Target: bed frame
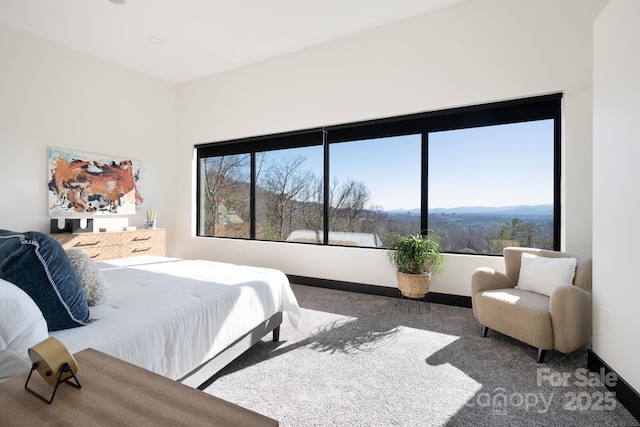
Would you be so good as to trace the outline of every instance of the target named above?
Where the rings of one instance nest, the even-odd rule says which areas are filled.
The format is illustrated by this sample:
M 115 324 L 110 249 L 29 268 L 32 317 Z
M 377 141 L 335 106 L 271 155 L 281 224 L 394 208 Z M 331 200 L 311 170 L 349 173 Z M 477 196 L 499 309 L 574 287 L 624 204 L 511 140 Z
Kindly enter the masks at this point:
M 180 382 L 191 387 L 203 390 L 213 382 L 217 373 L 272 331 L 274 343 L 279 341 L 280 326 L 283 318 L 282 312 L 278 312 L 238 339 L 232 344 L 212 358 L 202 364 L 178 380 Z

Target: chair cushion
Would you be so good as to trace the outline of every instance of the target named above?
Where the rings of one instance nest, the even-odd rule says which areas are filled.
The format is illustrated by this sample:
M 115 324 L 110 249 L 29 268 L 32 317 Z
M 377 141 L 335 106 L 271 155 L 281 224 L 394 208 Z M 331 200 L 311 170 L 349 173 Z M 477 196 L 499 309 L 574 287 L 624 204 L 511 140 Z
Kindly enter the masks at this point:
M 529 291 L 548 296 L 550 296 L 554 289 L 563 285 L 571 285 L 573 281 L 576 269 L 577 262 L 576 258 L 552 258 L 534 255 L 527 253 L 521 253 L 521 264 L 518 282 L 516 288 L 522 290 Z
M 510 288 L 491 290 L 478 293 L 475 300 L 477 317 L 482 325 L 541 349 L 553 349 L 553 335 L 549 310 L 549 297 L 536 293 Z

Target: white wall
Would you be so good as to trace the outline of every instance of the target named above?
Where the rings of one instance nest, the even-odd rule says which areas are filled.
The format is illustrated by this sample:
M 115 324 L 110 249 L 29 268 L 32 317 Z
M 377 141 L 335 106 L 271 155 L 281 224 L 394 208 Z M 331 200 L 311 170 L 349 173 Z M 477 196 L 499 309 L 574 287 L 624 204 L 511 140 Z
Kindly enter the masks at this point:
M 592 50 L 593 20 L 605 4 L 606 0 L 542 0 L 538 1 L 486 0 L 467 2 L 433 13 L 289 55 L 183 85 L 178 90 L 178 187 L 191 190 L 178 193 L 178 205 L 186 207 L 177 213 L 175 227 L 177 255 L 275 267 L 291 274 L 395 287 L 395 276 L 382 251 L 351 248 L 334 248 L 201 238 L 194 237 L 193 144 L 357 121 L 564 91 L 563 190 L 563 249 L 591 255 L 591 173 Z M 433 292 L 469 295 L 469 274 L 479 265 L 502 267 L 501 258 L 446 256 L 444 270 L 432 284 Z
M 640 209 L 640 193 L 637 188 L 640 178 L 639 156 L 640 92 L 640 30 L 637 25 L 637 19 L 640 15 L 640 3 L 636 0 L 612 0 L 595 21 L 594 64 L 594 88 L 593 213 L 594 269 L 593 276 L 593 299 L 594 321 L 593 351 L 608 364 L 634 388 L 640 391 L 640 371 L 638 367 L 638 355 L 640 351 L 637 328 L 640 321 L 640 313 L 637 307 L 640 296 L 638 285 L 637 255 L 640 236 L 638 225 Z M 602 309 L 610 310 L 608 326 Z
M 0 25 L 0 141 L 1 152 L 0 181 L 3 190 L 0 199 L 0 228 L 20 231 L 33 230 L 49 232 L 47 188 L 49 178 L 47 168 L 47 147 L 50 146 L 141 160 L 143 164 L 142 196 L 146 199 L 141 209 L 155 209 L 159 211 L 159 226 L 168 226 L 173 220 L 174 210 L 171 198 L 167 198 L 172 181 L 173 153 L 176 134 L 175 87 L 157 80 L 4 25 Z M 130 219 L 130 225 L 139 225 L 144 217 L 140 214 Z

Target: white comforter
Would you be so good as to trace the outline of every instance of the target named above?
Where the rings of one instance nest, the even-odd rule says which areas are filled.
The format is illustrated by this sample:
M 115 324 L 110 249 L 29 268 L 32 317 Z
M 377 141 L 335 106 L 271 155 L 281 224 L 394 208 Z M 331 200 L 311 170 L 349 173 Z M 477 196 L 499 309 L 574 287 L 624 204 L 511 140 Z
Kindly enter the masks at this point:
M 73 353 L 90 347 L 173 379 L 180 378 L 227 347 L 240 337 L 277 312 L 283 311 L 296 329 L 300 321 L 301 312 L 286 276 L 278 270 L 243 266 L 199 260 L 187 260 L 159 257 L 140 257 L 98 263 L 110 287 L 104 303 L 91 308 L 91 317 L 99 320 L 86 326 L 52 333 Z

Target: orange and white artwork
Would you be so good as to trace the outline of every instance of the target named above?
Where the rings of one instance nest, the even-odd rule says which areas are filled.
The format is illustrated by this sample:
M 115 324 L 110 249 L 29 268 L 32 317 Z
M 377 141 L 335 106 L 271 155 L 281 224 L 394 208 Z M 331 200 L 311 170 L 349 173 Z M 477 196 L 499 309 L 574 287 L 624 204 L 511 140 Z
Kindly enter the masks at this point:
M 135 214 L 137 208 L 143 201 L 139 188 L 141 165 L 140 161 L 98 155 L 94 154 L 71 151 L 53 147 L 48 147 L 48 156 L 49 178 L 48 186 L 49 204 L 49 216 L 62 216 L 108 214 Z

